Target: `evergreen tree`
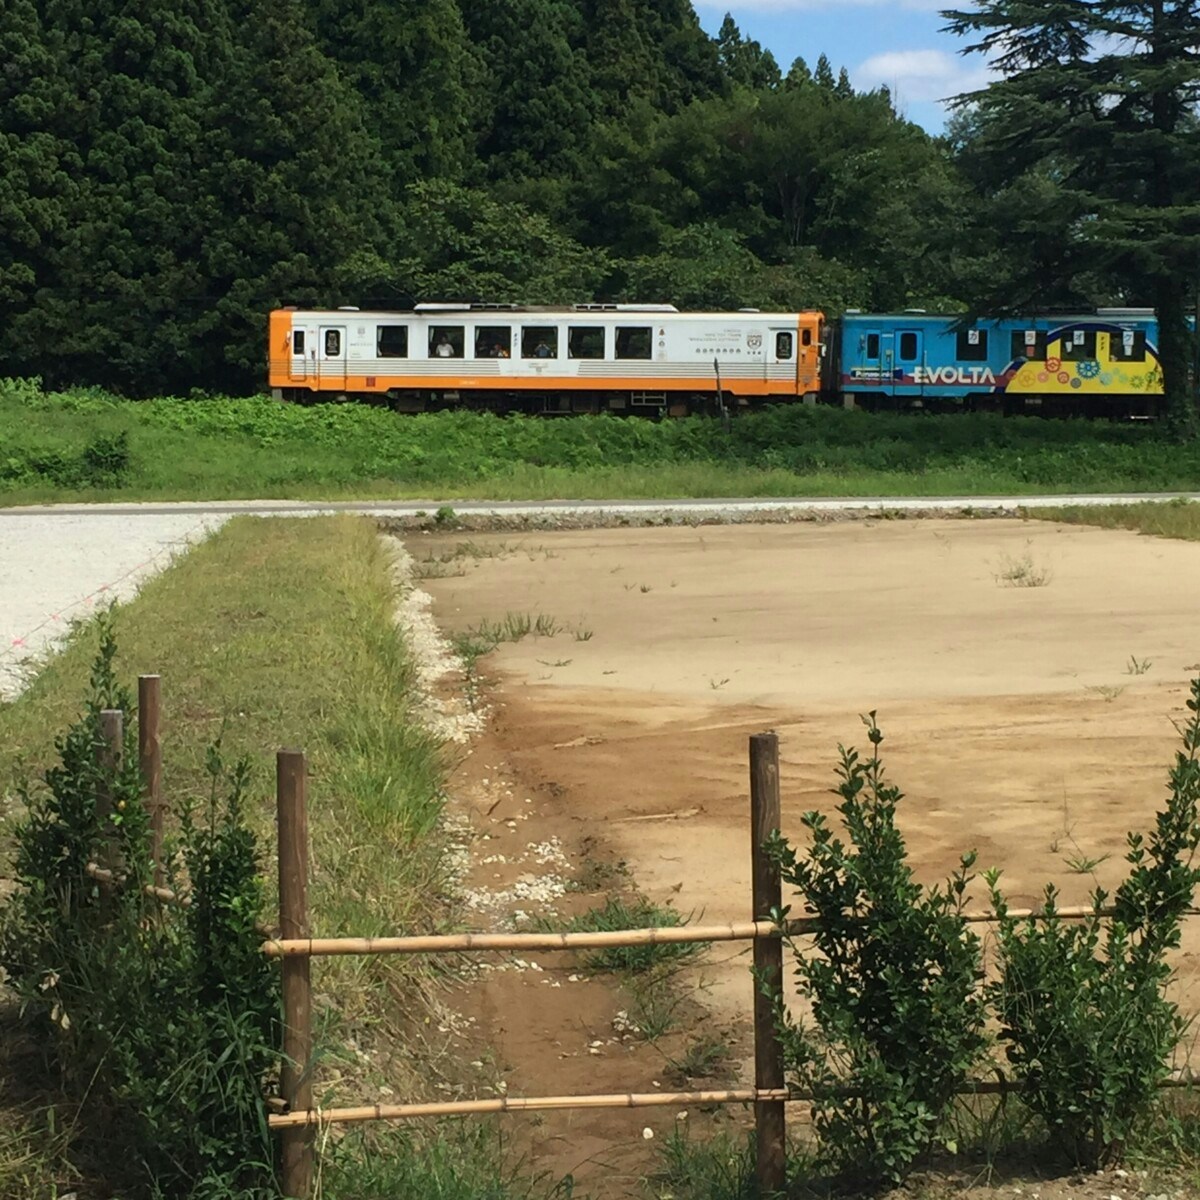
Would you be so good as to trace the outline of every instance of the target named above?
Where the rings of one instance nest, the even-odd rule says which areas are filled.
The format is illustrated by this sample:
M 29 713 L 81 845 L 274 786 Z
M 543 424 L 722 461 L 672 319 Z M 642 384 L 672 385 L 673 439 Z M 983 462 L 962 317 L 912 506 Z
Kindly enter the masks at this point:
M 243 388 L 261 373 L 264 315 L 270 308 L 287 302 L 327 306 L 356 300 L 363 270 L 378 273 L 377 251 L 387 245 L 392 203 L 377 142 L 367 133 L 360 99 L 320 50 L 308 22 L 304 0 L 242 0 L 234 58 L 208 115 L 212 130 L 200 190 L 199 224 L 207 230 L 198 256 L 210 296 L 204 320 L 194 329 L 194 343 L 204 360 L 203 378 Z
M 840 98 L 846 98 L 854 94 L 854 90 L 847 70 L 844 67 L 840 70 L 837 82 L 835 86 L 835 94 Z
M 581 170 L 597 108 L 597 98 L 589 86 L 586 59 L 575 49 L 583 42 L 579 11 L 570 0 L 490 0 L 486 4 L 460 0 L 463 20 L 484 65 L 480 103 L 477 110 L 479 155 L 490 178 L 503 180 L 558 176 L 573 177 Z
M 733 84 L 751 88 L 770 88 L 778 86 L 781 80 L 781 74 L 777 63 L 770 51 L 765 51 L 756 40 L 744 38 L 732 14 L 726 13 L 717 37 L 717 50 L 720 63 L 727 78 Z
M 819 87 L 828 92 L 834 92 L 836 88 L 836 83 L 831 64 L 823 52 L 819 57 L 814 75 L 815 82 Z
M 804 58 L 798 56 L 793 62 L 784 81 L 786 87 L 802 87 L 811 84 L 813 80 L 811 72 Z
M 368 129 L 379 141 L 385 159 L 392 168 L 396 190 L 422 176 L 461 176 L 473 149 L 472 125 L 474 110 L 470 91 L 481 69 L 465 30 L 456 0 L 407 0 L 402 4 L 377 0 L 309 0 L 321 51 L 338 65 L 338 73 L 358 91 Z
M 584 49 L 590 68 L 591 85 L 598 98 L 598 111 L 607 118 L 626 112 L 631 99 L 647 99 L 658 112 L 673 113 L 689 101 L 721 93 L 725 86 L 715 42 L 704 33 L 689 0 L 579 0 Z
M 1200 131 L 1195 109 L 1200 98 L 1200 0 L 1059 0 L 1032 6 L 1024 0 L 975 0 L 971 10 L 945 12 L 952 33 L 980 35 L 969 49 L 991 55 L 1003 78 L 967 98 L 977 106 L 978 156 L 991 161 L 993 174 L 1038 179 L 1048 200 L 1047 211 L 1070 221 L 1057 227 L 1058 236 L 1084 251 L 1091 266 L 1131 281 L 1157 307 L 1167 407 L 1177 428 L 1196 431 L 1195 402 L 1188 389 L 1189 341 L 1186 324 L 1186 291 L 1200 273 Z M 1029 280 L 1010 279 L 1009 288 L 1035 292 Z

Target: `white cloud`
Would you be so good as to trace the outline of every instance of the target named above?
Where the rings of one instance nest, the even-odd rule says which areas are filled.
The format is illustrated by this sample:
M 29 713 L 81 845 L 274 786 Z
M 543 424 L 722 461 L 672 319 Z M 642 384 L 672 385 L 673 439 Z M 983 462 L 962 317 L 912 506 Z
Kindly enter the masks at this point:
M 957 1 L 941 0 L 693 0 L 695 8 L 742 12 L 746 11 L 769 12 L 808 11 L 838 7 L 896 7 L 909 11 L 919 11 L 935 13 L 957 6 Z
M 976 58 L 967 59 L 936 49 L 886 51 L 868 58 L 850 73 L 856 89 L 865 90 L 885 85 L 890 88 L 898 104 L 942 101 L 961 93 L 981 88 L 994 77 L 987 64 Z

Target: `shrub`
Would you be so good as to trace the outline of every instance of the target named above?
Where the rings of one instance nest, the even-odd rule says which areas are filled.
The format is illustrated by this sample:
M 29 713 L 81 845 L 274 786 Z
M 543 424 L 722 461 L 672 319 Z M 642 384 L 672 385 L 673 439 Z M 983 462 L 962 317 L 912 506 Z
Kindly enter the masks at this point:
M 1169 795 L 1147 846 L 1139 833 L 1128 835 L 1130 873 L 1114 895 L 1114 916 L 1106 923 L 1101 913 L 1108 898 L 1103 889 L 1094 890 L 1091 914 L 1082 922 L 1065 922 L 1059 914 L 1056 889 L 1047 886 L 1043 910 L 1025 921 L 1013 918 L 999 889 L 997 871 L 988 876 L 998 927 L 1000 979 L 989 987 L 1009 1063 L 1026 1086 L 1025 1103 L 1040 1116 L 1067 1154 L 1079 1165 L 1095 1168 L 1120 1159 L 1132 1132 L 1148 1114 L 1187 1023 L 1164 993 L 1172 972 L 1165 955 L 1179 946 L 1181 919 L 1192 900 L 1200 872 L 1193 864 L 1200 839 L 1197 808 L 1200 801 L 1200 678 L 1192 684 L 1188 707 L 1192 715 L 1182 732 L 1183 746 L 1169 775 Z
M 873 753 L 864 761 L 854 749 L 840 748 L 838 808 L 851 844 L 836 839 L 823 814 L 811 811 L 802 819 L 812 841 L 802 858 L 779 836 L 769 846 L 786 882 L 798 889 L 807 913 L 816 918 L 815 956 L 792 942 L 800 994 L 812 1003 L 813 1023 L 791 1019 L 780 995 L 776 995 L 785 1063 L 793 1083 L 813 1095 L 813 1119 L 824 1167 L 869 1186 L 898 1183 L 933 1144 L 956 1093 L 984 1050 L 980 943 L 962 918 L 974 855 L 967 855 L 944 888 L 927 889 L 914 880 L 894 815 L 903 793 L 886 781 L 878 749 L 883 739 L 873 713 L 864 719 Z
M 190 892 L 191 907 L 161 906 L 143 891 L 153 873 L 133 728 L 127 728 L 119 763 L 100 765 L 102 708 L 133 710 L 129 695 L 116 681 L 112 627 L 105 622 L 84 714 L 56 743 L 60 763 L 46 772 L 41 786 L 20 789 L 28 814 L 17 833 L 16 891 L 1 916 L 0 960 L 21 1000 L 25 1016 L 67 1098 L 81 1109 L 78 1148 L 126 1200 L 155 1197 L 267 1197 L 273 1176 L 264 1097 L 275 1065 L 279 1006 L 276 976 L 259 950 L 263 900 L 254 840 L 241 818 L 244 764 L 226 775 L 215 748 L 208 758 L 213 789 L 204 810 L 185 809 L 178 844 L 170 855 L 172 887 Z M 119 885 L 101 888 L 86 870 L 98 858 L 115 871 Z

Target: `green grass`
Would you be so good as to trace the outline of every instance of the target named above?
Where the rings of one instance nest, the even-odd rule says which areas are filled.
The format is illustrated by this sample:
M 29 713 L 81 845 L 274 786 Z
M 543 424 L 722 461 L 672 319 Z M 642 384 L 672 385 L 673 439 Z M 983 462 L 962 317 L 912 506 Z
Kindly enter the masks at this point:
M 204 749 L 220 734 L 227 762 L 244 752 L 253 760 L 251 795 L 272 885 L 274 872 L 274 749 L 299 746 L 308 752 L 311 859 L 310 911 L 315 934 L 367 934 L 436 928 L 446 920 L 439 820 L 443 803 L 444 753 L 415 720 L 412 663 L 394 625 L 388 555 L 369 520 L 345 517 L 304 520 L 234 519 L 114 612 L 120 671 L 131 682 L 139 672 L 163 674 L 164 789 L 170 803 L 207 794 Z M 362 1102 L 386 1083 L 404 1097 L 429 1097 L 433 1073 L 420 1060 L 420 994 L 431 978 L 418 959 L 319 959 L 313 970 L 323 1053 L 342 1078 L 334 1089 L 318 1075 L 317 1095 L 321 1104 Z M 17 701 L 0 707 L 0 878 L 13 821 L 19 818 L 9 783 L 18 772 L 35 772 L 53 760 L 53 738 L 77 715 L 96 642 L 95 626 L 83 625 Z M 6 1042 L 0 1057 L 0 1199 L 52 1196 L 50 1181 L 73 1177 L 66 1153 L 72 1123 L 89 1115 L 47 1108 L 52 1095 L 12 1076 L 15 1050 Z M 431 1164 L 458 1162 L 471 1147 L 442 1145 L 435 1133 L 427 1133 L 414 1153 Z M 374 1193 L 338 1186 L 339 1172 L 368 1171 L 341 1154 L 328 1169 L 329 1196 L 364 1197 Z M 472 1167 L 479 1179 L 500 1177 L 491 1158 Z M 342 1049 L 351 1037 L 371 1063 Z M 397 1161 L 391 1169 L 418 1173 L 418 1165 Z M 432 1187 L 421 1196 L 458 1196 Z M 489 1184 L 478 1195 L 508 1195 Z
M 361 404 L 282 405 L 264 398 L 125 401 L 90 389 L 47 395 L 25 381 L 0 381 L 0 504 L 71 500 L 277 498 L 599 499 L 745 496 L 968 495 L 1125 490 L 1187 490 L 1200 484 L 1200 444 L 1176 444 L 1157 429 L 1140 425 L 996 417 L 983 414 L 915 417 L 782 405 L 738 417 L 726 432 L 719 421 L 697 417 L 666 422 L 593 416 L 567 419 L 499 418 L 479 411 L 405 416 Z
M 1030 509 L 1025 515 L 1032 518 L 1063 523 L 1095 526 L 1110 529 L 1124 529 L 1150 535 L 1185 540 L 1200 540 L 1200 503 L 1179 499 L 1164 502 L 1148 502 L 1114 505 Z

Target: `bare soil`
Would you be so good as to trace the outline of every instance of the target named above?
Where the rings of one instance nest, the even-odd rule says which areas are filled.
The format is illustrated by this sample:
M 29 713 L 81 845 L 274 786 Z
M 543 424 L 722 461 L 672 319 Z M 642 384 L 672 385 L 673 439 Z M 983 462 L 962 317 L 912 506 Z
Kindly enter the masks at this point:
M 495 685 L 484 692 L 493 718 L 460 771 L 456 787 L 493 838 L 529 846 L 556 837 L 573 874 L 601 885 L 611 874 L 594 863 L 624 861 L 641 892 L 699 918 L 741 920 L 749 915 L 747 737 L 774 728 L 781 737 L 784 831 L 796 839 L 804 810 L 831 807 L 837 744 L 866 744 L 859 714 L 877 709 L 889 773 L 907 792 L 900 818 L 918 874 L 929 882 L 945 877 L 964 850 L 978 849 L 981 867 L 1000 866 L 1013 905 L 1036 903 L 1047 881 L 1060 885 L 1065 903 L 1083 903 L 1096 883 L 1112 888 L 1122 876 L 1125 831 L 1148 827 L 1162 794 L 1191 677 L 1199 671 L 1200 545 L 1039 522 L 950 520 L 915 524 L 880 521 L 794 526 L 619 529 L 470 537 L 475 552 L 448 561 L 445 576 L 424 581 L 443 631 L 460 631 L 511 613 L 547 614 L 563 631 L 503 645 L 480 664 Z M 652 1047 L 636 1037 L 609 1041 L 621 991 L 584 984 L 587 973 L 543 955 L 540 971 L 491 971 L 463 1002 L 498 1051 L 510 1091 L 548 1094 L 669 1088 L 666 1061 L 700 1033 L 727 1037 L 734 1056 L 721 1078 L 682 1086 L 746 1083 L 750 984 L 745 951 L 729 947 L 712 951 L 691 979 L 702 986 L 670 1041 Z M 569 1171 L 597 1194 L 622 1195 L 652 1163 L 654 1146 L 677 1120 L 741 1123 L 742 1114 L 649 1110 L 522 1119 L 534 1162 L 557 1175 Z M 1043 1196 L 1142 1195 L 1141 1180 L 1005 1183 Z M 1185 1008 L 1200 1010 L 1200 922 L 1193 922 L 1183 948 L 1179 989 Z M 423 534 L 406 539 L 415 558 L 447 556 L 463 535 Z M 498 890 L 526 868 L 487 864 Z M 598 897 L 568 893 L 552 909 L 576 911 Z M 477 844 L 471 875 L 486 878 Z

